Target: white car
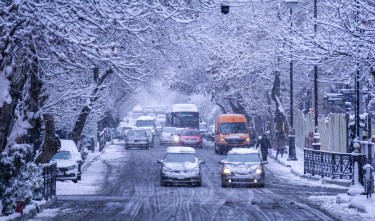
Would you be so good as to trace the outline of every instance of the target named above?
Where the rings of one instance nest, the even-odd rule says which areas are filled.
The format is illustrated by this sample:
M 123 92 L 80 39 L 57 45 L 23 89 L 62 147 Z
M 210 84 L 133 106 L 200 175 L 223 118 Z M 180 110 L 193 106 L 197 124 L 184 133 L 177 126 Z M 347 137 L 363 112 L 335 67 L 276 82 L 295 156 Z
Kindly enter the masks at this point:
M 81 180 L 81 167 L 82 159 L 79 152 L 77 147 L 73 140 L 69 140 L 61 139 L 61 147 L 57 152 L 52 158 L 51 160 L 56 162 L 57 164 L 57 170 L 56 179 L 59 180 L 71 180 L 76 183 L 79 180 Z

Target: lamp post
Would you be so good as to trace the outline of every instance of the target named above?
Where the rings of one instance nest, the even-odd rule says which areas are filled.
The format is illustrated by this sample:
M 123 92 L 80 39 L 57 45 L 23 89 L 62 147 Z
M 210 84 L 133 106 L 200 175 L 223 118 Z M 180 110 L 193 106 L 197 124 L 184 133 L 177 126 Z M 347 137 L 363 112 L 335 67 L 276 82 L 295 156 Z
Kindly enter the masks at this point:
M 289 161 L 293 161 L 297 160 L 295 148 L 295 131 L 293 127 L 293 77 L 293 61 L 292 56 L 291 54 L 290 61 L 290 118 L 289 139 L 289 155 L 287 160 Z M 285 0 L 285 2 L 290 12 L 290 36 L 292 33 L 292 22 L 293 8 L 294 8 L 298 5 L 299 1 L 297 0 Z M 292 42 L 289 43 L 292 44 Z
M 321 147 L 320 140 L 320 135 L 318 131 L 318 68 L 316 64 L 314 64 L 314 121 L 315 125 L 314 138 L 314 142 L 312 145 L 314 150 L 320 150 L 320 145 Z M 317 0 L 314 0 L 314 38 L 316 37 L 317 33 Z

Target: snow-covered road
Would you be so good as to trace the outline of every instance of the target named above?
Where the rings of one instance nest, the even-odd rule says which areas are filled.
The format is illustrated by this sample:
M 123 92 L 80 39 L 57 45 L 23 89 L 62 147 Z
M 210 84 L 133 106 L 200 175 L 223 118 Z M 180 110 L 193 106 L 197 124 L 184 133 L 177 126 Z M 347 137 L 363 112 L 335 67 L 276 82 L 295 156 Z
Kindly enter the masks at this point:
M 146 150 L 126 150 L 121 143 L 107 146 L 102 154 L 85 171 L 80 182 L 76 184 L 70 182 L 58 183 L 58 201 L 54 208 L 46 209 L 33 220 L 164 220 L 278 220 L 337 220 L 309 204 L 305 198 L 312 195 L 330 195 L 344 191 L 343 189 L 325 188 L 317 186 L 305 185 L 298 179 L 294 180 L 289 177 L 285 177 L 277 164 L 271 163 L 267 165 L 266 182 L 266 188 L 222 188 L 220 182 L 220 164 L 217 162 L 225 157 L 214 153 L 211 142 L 206 142 L 204 148 L 197 150 L 198 156 L 207 162 L 202 166 L 203 172 L 203 180 L 202 187 L 193 187 L 179 186 L 161 187 L 159 181 L 160 165 L 155 162 L 161 158 L 166 148 L 156 144 L 154 149 Z

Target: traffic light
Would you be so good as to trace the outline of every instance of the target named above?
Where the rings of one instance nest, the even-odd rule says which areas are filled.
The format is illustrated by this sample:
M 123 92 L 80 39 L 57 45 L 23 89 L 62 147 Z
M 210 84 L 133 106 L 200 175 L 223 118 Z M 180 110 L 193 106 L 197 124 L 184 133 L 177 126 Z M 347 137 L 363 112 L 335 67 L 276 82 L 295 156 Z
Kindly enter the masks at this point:
M 222 4 L 221 7 L 221 12 L 224 14 L 228 14 L 229 12 L 229 7 L 230 9 L 229 5 L 226 5 Z

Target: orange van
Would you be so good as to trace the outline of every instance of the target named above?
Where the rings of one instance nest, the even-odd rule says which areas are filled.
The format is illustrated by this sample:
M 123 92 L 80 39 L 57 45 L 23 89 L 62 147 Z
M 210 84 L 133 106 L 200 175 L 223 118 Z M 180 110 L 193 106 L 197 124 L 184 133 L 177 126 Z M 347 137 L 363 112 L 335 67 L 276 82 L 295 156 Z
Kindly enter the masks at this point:
M 225 154 L 230 150 L 235 147 L 241 147 L 250 148 L 250 138 L 247 123 L 246 117 L 242 114 L 221 114 L 216 117 L 215 126 L 215 132 L 214 145 L 215 153 L 220 154 Z

